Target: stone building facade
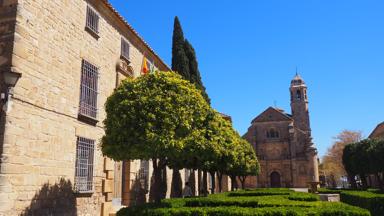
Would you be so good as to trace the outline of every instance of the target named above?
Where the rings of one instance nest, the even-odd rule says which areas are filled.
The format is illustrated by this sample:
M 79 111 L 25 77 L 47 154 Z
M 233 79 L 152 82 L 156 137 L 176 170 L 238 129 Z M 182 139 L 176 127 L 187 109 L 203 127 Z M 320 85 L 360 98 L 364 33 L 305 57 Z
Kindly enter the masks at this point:
M 0 88 L 2 93 L 7 91 L 2 74 L 8 71 L 20 73 L 21 77 L 13 90 L 9 101 L 1 99 L 0 144 L 0 215 L 95 215 L 108 215 L 121 204 L 131 205 L 133 185 L 136 179 L 147 179 L 151 174 L 149 163 L 144 161 L 115 162 L 103 156 L 99 146 L 99 142 L 104 133 L 102 121 L 106 117 L 103 107 L 107 98 L 123 78 L 140 76 L 143 62 L 147 61 L 148 67 L 166 71 L 170 69 L 127 22 L 120 16 L 106 0 L 0 0 Z
M 369 139 L 374 139 L 383 140 L 384 138 L 384 122 L 382 122 L 376 126 L 369 136 Z M 380 188 L 380 185 L 379 180 L 376 175 L 368 175 L 366 179 L 366 181 L 368 185 L 368 187 L 373 188 Z M 380 173 L 382 179 L 384 174 L 384 173 Z
M 370 139 L 384 139 L 384 122 L 383 122 L 379 124 L 375 127 L 375 128 L 371 133 L 369 136 Z
M 257 177 L 250 177 L 246 182 L 246 187 L 307 187 L 309 182 L 315 181 L 319 181 L 318 170 L 318 162 L 317 151 L 312 141 L 308 107 L 307 87 L 303 79 L 297 74 L 291 82 L 290 89 L 292 114 L 287 114 L 281 109 L 270 107 L 258 116 L 253 119 L 252 123 L 244 137 L 253 145 L 260 163 L 261 171 Z

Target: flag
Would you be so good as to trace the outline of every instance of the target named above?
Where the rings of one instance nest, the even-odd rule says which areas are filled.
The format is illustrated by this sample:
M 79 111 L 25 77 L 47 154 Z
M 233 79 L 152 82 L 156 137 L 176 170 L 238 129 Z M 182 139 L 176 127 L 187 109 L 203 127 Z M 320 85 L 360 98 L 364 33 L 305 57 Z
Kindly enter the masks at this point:
M 147 60 L 144 55 L 143 60 L 142 69 L 141 73 L 143 74 L 147 74 L 149 71 L 149 69 L 147 64 Z

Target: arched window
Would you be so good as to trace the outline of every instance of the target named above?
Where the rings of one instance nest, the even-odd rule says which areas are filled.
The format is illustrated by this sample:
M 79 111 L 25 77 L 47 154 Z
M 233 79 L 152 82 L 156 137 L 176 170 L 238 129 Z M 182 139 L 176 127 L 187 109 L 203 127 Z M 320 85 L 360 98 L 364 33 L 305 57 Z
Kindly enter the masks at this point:
M 279 138 L 279 132 L 274 128 L 270 128 L 267 132 L 267 138 Z
M 302 91 L 298 90 L 296 92 L 296 98 L 297 100 L 301 100 L 302 97 L 301 92 Z

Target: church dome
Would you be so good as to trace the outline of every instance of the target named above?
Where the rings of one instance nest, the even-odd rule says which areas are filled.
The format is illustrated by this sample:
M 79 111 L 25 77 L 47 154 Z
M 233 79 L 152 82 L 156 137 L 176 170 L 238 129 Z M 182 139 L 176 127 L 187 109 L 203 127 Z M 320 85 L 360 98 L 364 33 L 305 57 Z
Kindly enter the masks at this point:
M 292 79 L 291 83 L 292 87 L 294 85 L 305 85 L 305 82 L 304 81 L 299 74 L 296 73 L 295 77 Z

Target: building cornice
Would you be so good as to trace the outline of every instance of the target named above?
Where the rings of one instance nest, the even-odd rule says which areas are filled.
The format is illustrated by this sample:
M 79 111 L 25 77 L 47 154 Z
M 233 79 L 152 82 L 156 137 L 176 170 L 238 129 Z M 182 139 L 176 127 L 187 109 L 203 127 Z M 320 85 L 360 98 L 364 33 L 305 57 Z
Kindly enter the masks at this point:
M 171 70 L 169 66 L 161 59 L 159 55 L 155 53 L 155 52 L 143 38 L 143 37 L 139 35 L 139 34 L 125 19 L 112 5 L 108 0 L 100 0 L 113 14 L 130 32 L 134 35 L 155 58 L 161 63 L 163 68 L 167 69 L 169 71 Z

